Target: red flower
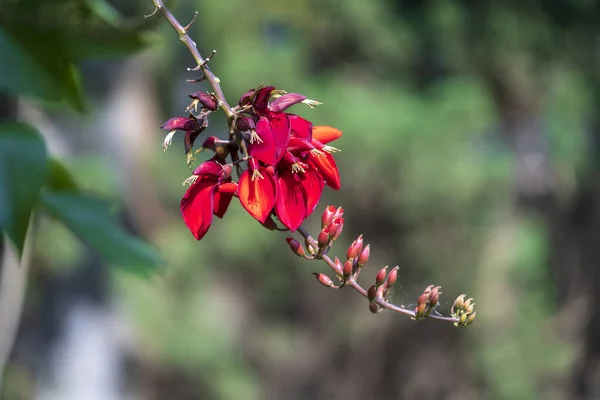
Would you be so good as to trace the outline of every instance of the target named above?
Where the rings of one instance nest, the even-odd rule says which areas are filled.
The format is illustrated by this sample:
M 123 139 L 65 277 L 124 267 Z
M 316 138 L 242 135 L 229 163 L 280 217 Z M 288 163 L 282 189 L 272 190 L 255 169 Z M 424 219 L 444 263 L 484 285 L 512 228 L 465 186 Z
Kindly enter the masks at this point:
M 163 124 L 161 128 L 169 131 L 163 143 L 163 148 L 165 151 L 171 143 L 173 137 L 177 130 L 181 130 L 186 132 L 184 141 L 185 149 L 185 153 L 187 156 L 188 165 L 192 159 L 191 150 L 196 139 L 208 125 L 208 121 L 203 117 L 198 118 L 191 113 L 188 118 L 182 117 L 175 117 L 170 119 Z
M 223 165 L 215 161 L 210 160 L 201 164 L 194 172 L 194 176 L 198 177 L 185 194 L 181 201 L 180 207 L 184 221 L 196 239 L 199 240 L 204 236 L 210 227 L 213 213 L 222 219 L 237 188 L 237 184 L 231 182 L 231 165 Z

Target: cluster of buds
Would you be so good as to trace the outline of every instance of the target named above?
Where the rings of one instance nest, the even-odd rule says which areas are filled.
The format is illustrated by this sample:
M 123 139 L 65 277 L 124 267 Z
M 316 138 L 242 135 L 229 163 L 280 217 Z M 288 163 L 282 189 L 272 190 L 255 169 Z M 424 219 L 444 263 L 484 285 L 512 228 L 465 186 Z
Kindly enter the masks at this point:
M 376 302 L 376 300 L 388 302 L 393 287 L 397 281 L 398 272 L 399 266 L 394 267 L 388 274 L 388 266 L 385 266 L 378 271 L 375 277 L 375 284 L 370 287 L 367 291 L 367 295 L 369 302 L 369 308 L 372 313 L 377 313 L 382 311 L 382 307 Z
M 441 286 L 429 285 L 425 290 L 419 297 L 417 301 L 417 305 L 414 311 L 415 314 L 413 318 L 416 320 L 422 319 L 429 316 L 432 310 L 436 308 L 439 302 L 439 296 L 443 293 L 440 292 Z
M 321 226 L 322 228 L 317 238 L 318 247 L 323 252 L 331 246 L 335 240 L 337 240 L 342 233 L 344 221 L 343 215 L 344 211 L 341 207 L 335 208 L 337 207 L 331 205 L 326 207 L 321 219 Z
M 456 319 L 455 326 L 460 327 L 465 327 L 471 324 L 476 318 L 475 303 L 472 302 L 473 298 L 465 299 L 466 295 L 462 293 L 455 301 L 451 309 L 451 313 L 452 317 Z

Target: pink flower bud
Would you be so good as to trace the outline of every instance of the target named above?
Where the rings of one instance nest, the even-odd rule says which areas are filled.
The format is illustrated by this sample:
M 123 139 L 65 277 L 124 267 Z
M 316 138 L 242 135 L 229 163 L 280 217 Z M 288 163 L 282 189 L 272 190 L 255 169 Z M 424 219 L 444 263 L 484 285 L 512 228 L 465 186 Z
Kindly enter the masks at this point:
M 331 205 L 326 207 L 325 211 L 323 213 L 321 220 L 322 224 L 322 228 L 326 228 L 333 221 L 335 214 L 336 210 L 335 206 Z
M 286 240 L 287 241 L 289 246 L 293 253 L 300 257 L 302 257 L 305 255 L 305 251 L 299 242 L 291 237 L 287 237 Z
M 381 268 L 376 275 L 375 282 L 376 285 L 379 286 L 383 284 L 385 280 L 387 274 L 387 270 L 388 266 L 384 266 L 386 267 Z
M 347 257 L 348 259 L 352 259 L 357 258 L 360 254 L 361 250 L 362 252 L 363 242 L 362 235 L 360 235 L 356 240 L 352 242 L 347 251 Z
M 364 247 L 360 254 L 358 258 L 358 267 L 360 268 L 365 265 L 368 261 L 370 256 L 370 245 L 368 245 Z
M 343 274 L 345 278 L 347 278 L 351 276 L 353 271 L 353 261 L 350 259 L 348 259 L 343 265 Z
M 326 275 L 322 273 L 313 273 L 313 274 L 321 284 L 327 287 L 333 287 L 333 281 Z
M 338 219 L 334 219 L 324 230 L 326 230 L 328 234 L 330 240 L 333 240 L 336 235 L 340 229 L 341 223 L 342 222 Z
M 439 295 L 442 293 L 438 290 L 441 289 L 441 286 L 435 286 L 431 291 L 430 295 L 429 304 L 430 308 L 435 308 L 437 305 L 439 301 Z
M 394 285 L 395 284 L 397 280 L 397 276 L 399 267 L 397 266 L 392 269 L 392 270 L 389 274 L 387 280 L 387 286 L 390 287 Z
M 334 270 L 338 276 L 342 276 L 343 274 L 343 266 L 339 258 L 335 257 L 335 258 L 334 262 L 335 266 Z
M 327 228 L 324 228 L 319 234 L 317 239 L 319 247 L 320 248 L 326 248 L 329 243 L 329 235 L 327 231 Z

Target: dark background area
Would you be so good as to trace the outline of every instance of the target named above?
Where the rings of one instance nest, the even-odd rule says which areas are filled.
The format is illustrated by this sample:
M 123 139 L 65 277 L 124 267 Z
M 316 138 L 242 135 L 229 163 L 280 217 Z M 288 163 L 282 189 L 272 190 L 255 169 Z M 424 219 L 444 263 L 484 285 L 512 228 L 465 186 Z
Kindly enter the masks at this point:
M 180 218 L 179 203 L 188 172 L 180 134 L 163 154 L 161 124 L 171 116 L 184 114 L 190 92 L 209 89 L 206 84 L 186 84 L 193 61 L 161 16 L 143 19 L 153 9 L 150 0 L 106 3 L 100 0 L 55 2 L 0 0 L 0 28 L 21 29 L 18 37 L 52 45 L 43 29 L 63 32 L 64 42 L 97 55 L 79 61 L 87 114 L 27 98 L 0 97 L 0 112 L 27 120 L 43 133 L 51 152 L 66 162 L 83 188 L 119 200 L 124 224 L 154 243 L 168 260 L 164 269 L 150 276 L 112 268 L 79 243 L 63 226 L 43 217 L 37 219 L 21 322 L 4 376 L 1 399 L 511 399 L 600 399 L 600 308 L 598 300 L 600 248 L 600 3 L 593 1 L 522 1 L 260 0 L 182 1 L 167 3 L 184 25 L 197 9 L 200 16 L 190 32 L 204 56 L 219 50 L 211 63 L 230 103 L 262 82 L 324 102 L 315 111 L 297 106 L 292 110 L 319 125 L 333 125 L 345 133 L 334 145 L 342 149 L 336 156 L 342 179 L 340 192 L 327 191 L 308 225 L 316 235 L 320 213 L 328 203 L 344 206 L 346 225 L 333 254 L 345 255 L 346 247 L 361 232 L 372 247 L 371 261 L 362 277 L 367 281 L 384 264 L 401 266 L 393 302 L 411 307 L 427 284 L 444 286 L 440 309 L 447 314 L 455 297 L 464 292 L 477 299 L 477 321 L 465 330 L 434 320 L 415 322 L 390 312 L 372 316 L 365 300 L 353 292 L 325 290 L 310 274 L 326 266 L 296 258 L 289 252 L 282 233 L 266 231 L 235 203 L 201 242 L 196 242 Z M 140 42 L 132 43 L 106 36 L 75 11 L 81 2 Z M 213 114 L 206 135 L 226 136 L 225 118 Z M 88 36 L 75 33 L 83 25 Z

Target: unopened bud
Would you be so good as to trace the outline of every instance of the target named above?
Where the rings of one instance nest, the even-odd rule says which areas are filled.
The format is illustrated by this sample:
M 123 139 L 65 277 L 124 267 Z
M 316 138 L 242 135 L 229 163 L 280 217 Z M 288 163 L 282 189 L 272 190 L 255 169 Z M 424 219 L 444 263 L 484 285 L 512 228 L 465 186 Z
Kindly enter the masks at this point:
M 464 294 L 462 294 L 458 296 L 453 305 L 451 309 L 451 314 L 455 314 L 460 310 L 464 309 L 465 302 L 464 302 L 466 295 Z
M 339 217 L 339 221 L 338 221 L 339 227 L 333 238 L 334 241 L 338 239 L 340 236 L 343 230 L 344 222 L 344 218 L 340 218 Z M 334 221 L 338 220 L 337 218 Z
M 335 267 L 334 269 L 337 275 L 342 276 L 343 274 L 343 267 L 341 261 L 336 257 L 334 261 Z
M 236 127 L 238 131 L 243 132 L 250 131 L 255 129 L 255 122 L 252 118 L 244 116 L 243 116 L 236 118 Z
M 415 319 L 421 319 L 429 315 L 429 308 L 427 307 L 427 303 L 422 303 L 417 306 L 415 310 Z
M 356 240 L 352 242 L 347 251 L 347 258 L 350 259 L 357 258 L 360 254 L 361 250 L 362 252 L 363 242 L 362 235 L 360 235 Z
M 341 224 L 341 223 L 340 219 L 335 218 L 324 230 L 326 230 L 328 234 L 330 240 L 334 240 L 334 238 L 337 234 L 340 228 Z
M 319 234 L 317 239 L 319 248 L 326 248 L 329 243 L 329 235 L 327 231 L 327 228 L 324 228 Z
M 386 267 L 381 268 L 376 275 L 375 282 L 376 285 L 379 286 L 383 284 L 385 280 L 387 274 L 387 270 L 388 266 L 384 266 Z
M 370 256 L 370 245 L 368 245 L 364 247 L 359 256 L 357 262 L 358 267 L 360 268 L 365 265 L 368 261 Z
M 368 290 L 367 292 L 367 296 L 370 302 L 374 301 L 376 299 L 377 293 L 377 287 L 376 285 L 372 285 Z
M 335 218 L 342 218 L 344 213 L 344 209 L 342 207 L 338 207 L 335 212 Z
M 469 325 L 474 322 L 474 321 L 476 317 L 476 312 L 474 312 L 468 316 L 466 322 L 465 321 L 465 326 Z
M 380 310 L 380 309 L 379 305 L 373 302 L 369 303 L 369 310 L 373 313 L 375 314 L 379 312 Z
M 333 287 L 334 285 L 332 280 L 326 274 L 320 273 L 313 273 L 319 282 L 323 285 L 327 287 Z
M 306 254 L 304 249 L 300 243 L 296 240 L 291 237 L 287 237 L 286 240 L 287 241 L 289 246 L 293 253 L 300 257 L 302 257 Z
M 443 293 L 439 292 L 439 289 L 441 289 L 441 286 L 436 286 L 431 290 L 429 303 L 430 307 L 431 308 L 435 308 L 437 305 L 439 301 L 439 295 Z
M 347 278 L 351 276 L 353 271 L 353 261 L 352 259 L 348 259 L 343 265 L 343 274 L 345 278 Z
M 387 282 L 388 287 L 389 287 L 393 286 L 396 282 L 397 280 L 397 276 L 399 267 L 397 266 L 393 268 L 388 275 Z
M 210 93 L 204 92 L 198 91 L 200 92 L 194 92 L 188 96 L 193 99 L 198 101 L 203 107 L 211 111 L 215 111 L 218 107 L 218 101 L 216 97 Z
M 336 211 L 336 207 L 331 205 L 326 207 L 325 211 L 323 212 L 321 220 L 322 224 L 322 228 L 326 228 L 333 221 Z

